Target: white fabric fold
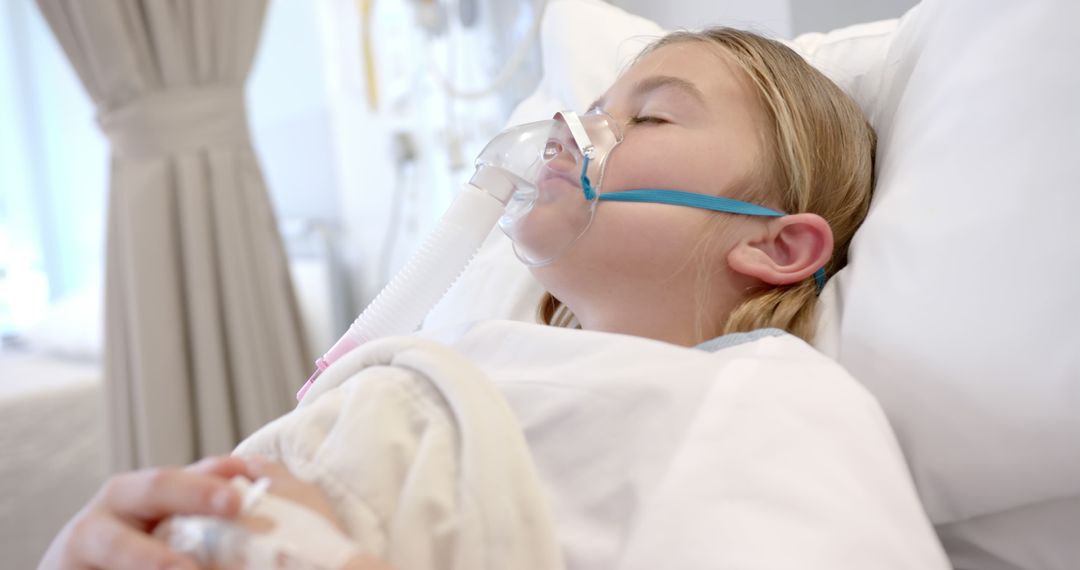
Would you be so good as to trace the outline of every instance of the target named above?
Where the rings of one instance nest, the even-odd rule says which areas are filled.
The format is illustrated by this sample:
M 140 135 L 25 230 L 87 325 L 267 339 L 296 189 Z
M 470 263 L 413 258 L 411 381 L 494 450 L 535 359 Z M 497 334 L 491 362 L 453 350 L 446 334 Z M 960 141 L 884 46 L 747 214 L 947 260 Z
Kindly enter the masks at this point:
M 412 570 L 558 570 L 563 567 L 546 499 L 518 424 L 507 404 L 482 371 L 453 350 L 424 339 L 399 337 L 374 341 L 343 356 L 320 377 L 297 410 L 273 422 L 241 444 L 235 452 L 241 455 L 257 454 L 281 460 L 300 478 L 316 483 L 326 492 L 351 537 L 365 550 L 398 568 Z

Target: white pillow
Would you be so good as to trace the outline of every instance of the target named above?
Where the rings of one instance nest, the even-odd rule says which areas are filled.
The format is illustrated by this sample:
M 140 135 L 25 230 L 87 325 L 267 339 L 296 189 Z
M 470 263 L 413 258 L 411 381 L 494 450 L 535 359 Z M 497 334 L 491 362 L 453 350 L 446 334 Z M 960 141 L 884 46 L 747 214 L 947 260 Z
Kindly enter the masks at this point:
M 889 416 L 904 449 L 926 507 L 955 565 L 962 568 L 1067 568 L 1080 558 L 1080 541 L 1071 536 L 1080 525 L 1080 329 L 1074 320 L 1080 313 L 1080 236 L 1071 217 L 1080 210 L 1080 192 L 1075 191 L 1080 155 L 1080 75 L 1073 30 L 1080 17 L 1080 4 L 1073 1 L 928 0 L 900 19 L 801 36 L 790 44 L 853 96 L 878 131 L 878 180 L 871 212 L 853 242 L 849 266 L 834 277 L 824 291 L 817 347 L 840 361 L 877 396 Z M 581 109 L 610 83 L 646 40 L 663 35 L 659 26 L 596 0 L 555 0 L 549 5 L 543 28 L 545 74 L 537 93 L 521 104 L 510 123 L 546 117 L 559 108 Z M 496 230 L 474 264 L 428 320 L 430 326 L 490 317 L 532 320 L 541 290 L 515 258 L 507 240 Z
M 1075 38 L 1080 6 L 1075 0 L 1014 1 L 1002 0 L 927 0 L 901 23 L 893 39 L 869 116 L 879 135 L 876 193 L 870 214 L 853 241 L 850 265 L 830 283 L 841 303 L 833 353 L 883 404 L 903 445 L 926 506 L 956 566 L 964 568 L 1074 568 L 1080 558 L 1080 329 L 1080 235 L 1073 217 L 1080 211 L 1077 162 L 1080 157 L 1080 75 Z

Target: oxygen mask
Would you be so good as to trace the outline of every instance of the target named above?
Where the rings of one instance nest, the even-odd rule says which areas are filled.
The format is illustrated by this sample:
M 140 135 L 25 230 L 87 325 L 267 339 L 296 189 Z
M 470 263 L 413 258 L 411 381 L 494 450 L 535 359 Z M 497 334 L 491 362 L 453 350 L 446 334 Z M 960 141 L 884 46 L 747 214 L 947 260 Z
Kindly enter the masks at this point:
M 570 248 L 588 229 L 594 216 L 607 157 L 622 138 L 622 133 L 614 119 L 605 113 L 596 111 L 581 115 L 571 112 L 558 112 L 553 119 L 525 124 L 507 130 L 492 140 L 479 155 L 472 184 L 486 189 L 492 186 L 492 177 L 503 177 L 514 186 L 498 226 L 513 240 L 515 253 L 527 265 L 538 266 L 550 263 Z

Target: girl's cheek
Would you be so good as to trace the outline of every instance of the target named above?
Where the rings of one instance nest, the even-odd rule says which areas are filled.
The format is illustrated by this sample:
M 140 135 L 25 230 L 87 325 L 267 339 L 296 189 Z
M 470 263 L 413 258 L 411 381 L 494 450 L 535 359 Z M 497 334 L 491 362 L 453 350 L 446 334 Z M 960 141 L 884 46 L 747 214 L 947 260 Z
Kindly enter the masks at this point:
M 624 141 L 608 158 L 605 168 L 602 192 L 611 192 L 643 188 L 674 189 L 684 189 L 686 182 L 685 177 L 694 175 L 694 168 L 686 163 L 685 155 L 674 144 L 647 144 L 643 137 L 630 141 Z
M 602 192 L 614 192 L 655 186 L 656 175 L 650 172 L 655 168 L 655 159 L 645 153 L 628 152 L 617 155 L 613 154 L 605 169 Z M 655 180 L 650 183 L 650 178 Z

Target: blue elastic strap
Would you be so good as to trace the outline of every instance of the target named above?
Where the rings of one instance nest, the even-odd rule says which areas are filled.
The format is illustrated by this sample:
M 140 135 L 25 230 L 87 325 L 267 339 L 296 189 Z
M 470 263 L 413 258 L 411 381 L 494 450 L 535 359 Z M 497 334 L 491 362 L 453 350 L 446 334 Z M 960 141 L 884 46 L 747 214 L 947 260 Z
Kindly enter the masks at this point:
M 587 175 L 587 171 L 590 159 L 587 155 L 583 157 L 583 166 L 580 178 L 585 198 L 588 202 L 592 200 L 596 197 L 596 194 Z
M 820 293 L 825 286 L 826 282 L 826 275 L 825 268 L 823 267 L 817 270 L 813 275 L 817 288 L 817 292 Z
M 638 189 L 602 194 L 597 197 L 599 200 L 646 203 L 656 203 L 690 207 L 720 212 L 763 217 L 780 217 L 787 214 L 758 205 L 729 198 L 672 190 L 648 189 Z M 583 166 L 580 178 L 586 200 L 592 200 L 596 194 L 587 175 L 589 159 L 587 155 L 583 159 Z M 825 268 L 821 267 L 813 275 L 819 294 L 823 289 L 826 282 Z
M 774 217 L 782 217 L 785 213 L 754 204 L 724 197 L 699 194 L 673 190 L 643 189 L 638 189 L 601 194 L 599 200 L 614 201 L 654 203 L 676 205 L 721 212 L 753 216 Z

